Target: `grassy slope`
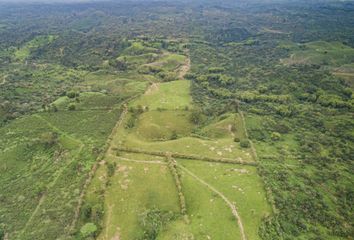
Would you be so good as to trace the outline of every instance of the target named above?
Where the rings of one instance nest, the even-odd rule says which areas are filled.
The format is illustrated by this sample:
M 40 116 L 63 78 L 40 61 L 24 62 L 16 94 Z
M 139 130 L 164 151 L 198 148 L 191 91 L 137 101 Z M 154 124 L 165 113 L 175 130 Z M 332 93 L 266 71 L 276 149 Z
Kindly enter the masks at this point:
M 177 192 L 172 178 L 166 165 L 133 163 L 127 162 L 119 162 L 116 173 L 110 180 L 110 186 L 106 189 L 105 208 L 106 206 L 105 223 L 106 227 L 98 239 L 112 239 L 115 235 L 119 235 L 123 239 L 136 239 L 142 237 L 142 233 L 140 225 L 140 216 L 145 210 L 156 208 L 163 211 L 170 211 L 178 214 L 179 212 Z
M 19 235 L 21 239 L 41 239 L 56 238 L 69 232 L 68 226 L 71 221 L 80 191 L 80 187 L 85 179 L 87 173 L 95 159 L 92 153 L 92 148 L 102 146 L 118 116 L 120 112 L 96 111 L 87 112 L 67 112 L 45 113 L 21 118 L 1 129 L 2 135 L 7 137 L 0 139 L 2 151 L 0 152 L 1 192 L 10 193 L 3 196 L 3 202 L 0 207 L 1 221 L 6 223 L 5 228 L 11 238 Z M 43 134 L 55 131 L 59 136 L 58 143 L 51 147 L 46 147 L 41 141 Z M 44 228 L 35 228 L 40 223 Z M 87 128 L 92 128 L 92 131 L 87 131 Z
M 186 107 L 190 107 L 192 103 L 192 99 L 191 99 L 189 87 L 190 87 L 190 82 L 186 80 L 181 81 L 175 81 L 166 83 L 158 84 L 158 89 L 148 94 L 145 94 L 140 98 L 132 103 L 131 102 L 131 106 L 135 106 L 139 105 L 144 106 L 149 106 L 149 110 L 155 110 L 158 108 L 171 110 L 182 109 Z
M 258 232 L 262 217 L 271 213 L 270 209 L 265 196 L 262 182 L 257 174 L 257 170 L 253 167 L 214 163 L 206 164 L 202 162 L 185 160 L 179 160 L 181 164 L 220 191 L 233 202 L 235 202 L 243 222 L 248 239 L 259 239 Z
M 297 45 L 293 44 L 295 43 L 281 45 L 283 47 L 289 49 L 292 53 L 290 58 L 283 60 L 284 63 L 289 64 L 297 64 L 301 63 L 310 64 L 327 65 L 337 67 L 347 64 L 353 63 L 354 59 L 354 49 L 339 42 L 333 42 L 317 41 L 315 42 L 310 42 L 305 44 Z

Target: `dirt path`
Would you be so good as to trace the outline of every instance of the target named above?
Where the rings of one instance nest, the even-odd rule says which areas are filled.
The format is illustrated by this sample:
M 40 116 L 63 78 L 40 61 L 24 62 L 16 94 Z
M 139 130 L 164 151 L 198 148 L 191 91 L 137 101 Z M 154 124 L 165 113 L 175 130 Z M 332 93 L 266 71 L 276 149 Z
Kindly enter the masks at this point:
M 247 240 L 244 230 L 243 224 L 239 214 L 236 207 L 225 195 L 220 192 L 215 188 L 200 178 L 190 171 L 184 167 L 180 165 L 177 166 L 205 186 L 218 195 L 223 199 L 230 208 L 237 221 L 240 231 L 242 239 L 243 240 Z
M 157 83 L 153 82 L 148 88 L 145 92 L 144 95 L 150 95 L 158 91 L 159 89 L 159 83 Z
M 191 67 L 191 61 L 189 55 L 188 53 L 187 58 L 184 64 L 180 67 L 178 75 L 179 80 L 180 79 L 184 79 L 185 76 L 189 71 Z
M 108 239 L 108 226 L 109 226 L 111 222 L 112 212 L 114 205 L 110 205 L 108 206 L 107 219 L 107 223 L 104 229 L 105 233 L 104 232 L 105 238 L 106 239 Z
M 247 130 L 246 123 L 243 112 L 239 110 L 239 114 L 241 118 L 242 123 L 244 132 L 246 137 L 249 141 L 250 143 L 250 147 L 252 155 L 254 162 L 258 162 L 258 156 L 255 148 L 253 143 L 249 138 L 248 132 Z

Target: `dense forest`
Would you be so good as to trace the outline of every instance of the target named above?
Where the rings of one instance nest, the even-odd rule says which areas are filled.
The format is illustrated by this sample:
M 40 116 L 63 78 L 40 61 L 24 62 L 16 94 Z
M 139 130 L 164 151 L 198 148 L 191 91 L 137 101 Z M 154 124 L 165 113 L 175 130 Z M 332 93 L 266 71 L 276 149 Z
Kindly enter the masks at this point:
M 226 121 L 231 116 L 243 116 L 245 132 L 233 139 L 245 151 L 250 151 L 256 163 L 256 175 L 260 177 L 270 211 L 262 216 L 255 237 L 249 235 L 248 239 L 274 240 L 279 239 L 352 239 L 354 232 L 354 177 L 354 132 L 353 109 L 354 65 L 354 3 L 350 1 L 247 1 L 190 1 L 118 1 L 75 3 L 0 3 L 0 239 L 109 239 L 103 235 L 106 223 L 104 197 L 114 178 L 88 194 L 92 197 L 82 200 L 89 179 L 93 178 L 91 170 L 97 168 L 97 162 L 105 159 L 111 132 L 130 101 L 144 93 L 151 83 L 171 84 L 180 77 L 190 81 L 191 104 L 177 101 L 178 114 L 170 112 L 169 106 L 156 106 L 156 112 L 164 113 L 166 117 L 162 122 L 177 120 L 186 125 L 165 135 L 154 131 L 153 141 L 172 140 L 187 136 L 204 140 L 213 139 L 206 129 L 216 122 Z M 144 234 L 133 239 L 210 239 L 187 236 L 179 238 L 162 237 L 157 233 L 166 226 L 162 222 L 179 219 L 170 213 L 152 210 L 143 216 L 148 223 L 142 227 Z M 146 114 L 153 112 L 155 104 L 143 100 L 129 107 L 125 131 L 145 131 L 141 125 Z M 182 173 L 186 165 L 180 168 L 172 162 L 168 162 L 178 188 L 189 187 Z M 113 176 L 117 164 L 107 163 L 107 176 Z M 189 73 L 181 74 L 186 57 L 190 58 Z M 181 207 L 183 215 L 194 204 L 188 202 Z M 175 85 L 175 91 L 165 93 L 178 96 L 180 86 Z M 216 234 L 213 239 L 230 239 Z M 190 122 L 179 116 L 188 114 Z M 180 153 L 174 158 L 189 158 Z M 207 159 L 213 161 L 217 158 L 211 154 Z

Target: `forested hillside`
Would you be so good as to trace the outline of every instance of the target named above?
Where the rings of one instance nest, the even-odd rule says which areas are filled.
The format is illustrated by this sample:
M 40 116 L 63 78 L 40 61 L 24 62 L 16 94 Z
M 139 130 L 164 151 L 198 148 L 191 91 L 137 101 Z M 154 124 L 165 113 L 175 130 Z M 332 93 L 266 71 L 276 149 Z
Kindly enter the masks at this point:
M 354 74 L 354 3 L 350 1 L 197 1 L 125 1 L 53 3 L 0 3 L 0 240 L 25 239 L 159 239 L 240 239 L 244 240 L 307 239 L 352 239 L 354 232 L 353 220 L 354 182 L 353 174 L 354 144 L 353 98 Z

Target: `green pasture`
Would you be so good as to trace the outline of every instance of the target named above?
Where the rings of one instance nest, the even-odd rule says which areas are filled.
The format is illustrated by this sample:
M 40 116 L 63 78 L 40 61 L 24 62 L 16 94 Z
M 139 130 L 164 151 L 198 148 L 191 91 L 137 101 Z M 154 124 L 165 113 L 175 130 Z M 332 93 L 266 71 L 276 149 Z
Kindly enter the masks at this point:
M 325 66 L 338 67 L 345 64 L 349 64 L 353 63 L 354 59 L 354 49 L 349 46 L 342 44 L 344 43 L 336 42 L 316 41 L 303 44 L 285 43 L 281 44 L 281 47 L 288 49 L 290 52 L 290 58 L 282 60 L 284 64 L 316 64 Z
M 111 239 L 118 235 L 122 239 L 135 239 L 143 237 L 143 229 L 140 222 L 143 213 L 148 210 L 155 209 L 166 212 L 170 212 L 178 217 L 180 211 L 179 206 L 177 192 L 172 176 L 169 172 L 167 165 L 163 164 L 149 164 L 119 161 L 110 158 L 109 161 L 117 161 L 117 167 L 114 175 L 110 179 L 110 183 L 105 194 L 105 207 L 104 228 L 98 239 Z
M 198 161 L 182 160 L 178 160 L 178 162 L 203 180 L 215 188 L 227 197 L 231 202 L 235 203 L 244 227 L 246 235 L 248 239 L 259 239 L 258 233 L 258 229 L 261 223 L 263 217 L 271 214 L 271 210 L 265 195 L 264 187 L 255 167 L 235 165 L 231 164 L 210 163 L 206 163 Z M 227 217 L 220 220 L 221 222 L 227 221 Z M 188 187 L 184 189 L 188 192 Z
M 190 134 L 194 126 L 193 126 L 189 120 L 189 111 L 162 111 L 164 112 L 156 111 L 149 111 L 144 113 L 139 117 L 137 127 L 135 133 L 139 139 L 146 139 L 147 141 L 162 140 L 168 140 L 172 138 L 174 133 L 177 134 L 177 137 L 181 137 Z
M 147 92 L 135 101 L 134 101 L 129 105 L 135 107 L 139 105 L 144 106 L 148 106 L 150 110 L 163 109 L 170 110 L 183 109 L 187 107 L 191 107 L 192 103 L 192 99 L 190 93 L 190 82 L 186 80 L 176 81 L 164 83 L 156 84 L 158 85 Z
M 227 240 L 236 239 L 241 239 L 239 228 L 236 220 L 232 214 L 231 210 L 226 204 L 223 199 L 189 175 L 182 171 L 181 176 L 183 191 L 186 201 L 187 211 L 190 221 L 190 229 L 195 239 L 223 239 Z

